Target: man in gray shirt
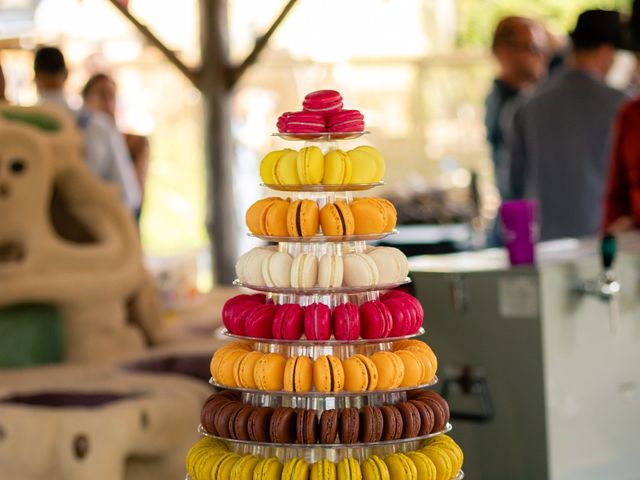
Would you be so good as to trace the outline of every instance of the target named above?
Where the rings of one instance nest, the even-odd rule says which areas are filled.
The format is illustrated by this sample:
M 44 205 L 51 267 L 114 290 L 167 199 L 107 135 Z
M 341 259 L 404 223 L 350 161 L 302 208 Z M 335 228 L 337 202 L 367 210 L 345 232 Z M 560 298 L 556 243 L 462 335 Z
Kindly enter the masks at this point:
M 538 201 L 540 218 L 540 240 L 547 240 L 565 237 L 580 237 L 595 234 L 600 224 L 610 147 L 611 129 L 616 112 L 626 98 L 623 93 L 605 85 L 605 78 L 613 63 L 616 49 L 621 46 L 622 28 L 619 12 L 592 10 L 581 14 L 574 31 L 570 34 L 573 48 L 567 69 L 558 73 L 547 82 L 515 112 L 512 129 L 507 139 L 509 160 L 509 198 L 530 198 Z

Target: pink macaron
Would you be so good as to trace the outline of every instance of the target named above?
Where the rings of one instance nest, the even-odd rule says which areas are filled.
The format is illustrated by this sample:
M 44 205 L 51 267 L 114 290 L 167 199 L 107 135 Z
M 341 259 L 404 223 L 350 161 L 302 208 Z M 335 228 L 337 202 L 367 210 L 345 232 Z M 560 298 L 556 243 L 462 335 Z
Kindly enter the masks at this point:
M 273 320 L 272 331 L 273 338 L 278 339 L 295 340 L 300 339 L 304 331 L 304 310 L 300 305 L 294 304 L 284 304 L 279 306 L 278 310 Z
M 393 319 L 393 324 L 389 336 L 394 337 L 398 337 L 408 335 L 414 332 L 414 327 L 416 323 L 416 313 L 412 303 L 402 298 L 394 298 L 383 302 L 389 311 Z
M 388 337 L 393 327 L 393 320 L 390 312 L 383 302 L 376 300 L 366 302 L 361 305 L 359 310 L 361 322 L 361 337 L 367 339 L 375 339 Z
M 357 306 L 352 303 L 349 302 L 336 306 L 333 313 L 333 324 L 334 336 L 336 340 L 354 340 L 360 337 L 361 331 L 361 325 L 359 312 Z
M 356 110 L 342 110 L 342 111 L 330 113 L 325 115 L 325 120 L 328 132 L 358 132 L 363 131 L 365 126 L 364 121 L 364 117 L 360 111 Z
M 246 316 L 245 327 L 246 335 L 250 337 L 268 339 L 272 338 L 272 327 L 275 314 L 276 316 L 277 306 L 272 303 L 267 303 L 258 306 Z
M 278 118 L 276 125 L 279 132 L 285 132 L 286 130 L 287 121 L 292 112 L 285 112 Z
M 334 90 L 319 90 L 310 93 L 305 96 L 303 103 L 303 111 L 326 113 L 340 111 L 343 106 L 343 99 L 340 93 Z
M 313 303 L 304 308 L 304 331 L 307 340 L 328 340 L 331 336 L 331 310 L 327 305 L 320 303 Z
M 238 295 L 225 302 L 222 311 L 222 322 L 230 333 L 238 335 L 245 335 L 245 319 L 248 314 L 266 301 L 265 295 Z
M 281 116 L 278 122 L 278 129 L 287 133 L 321 133 L 326 131 L 324 116 L 319 113 L 299 111 L 301 112 L 289 112 L 285 118 Z
M 406 334 L 411 334 L 417 332 L 423 324 L 424 320 L 424 311 L 422 306 L 418 299 L 411 295 L 401 290 L 393 290 L 382 295 L 380 299 L 385 303 L 391 300 L 397 299 L 401 299 L 411 305 L 415 314 L 414 318 L 414 322 L 411 331 Z

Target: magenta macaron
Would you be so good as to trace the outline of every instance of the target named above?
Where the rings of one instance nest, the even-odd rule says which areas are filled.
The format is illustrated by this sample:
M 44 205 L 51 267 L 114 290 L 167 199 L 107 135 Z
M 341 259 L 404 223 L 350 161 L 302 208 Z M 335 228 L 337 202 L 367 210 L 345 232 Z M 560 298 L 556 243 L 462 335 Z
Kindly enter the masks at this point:
M 324 116 L 320 113 L 300 111 L 298 112 L 288 112 L 280 116 L 277 125 L 280 132 L 293 133 L 321 133 L 326 131 Z
M 327 305 L 320 303 L 314 303 L 307 306 L 304 310 L 304 331 L 307 340 L 328 340 L 331 336 L 331 310 Z
M 333 314 L 333 324 L 334 336 L 336 340 L 354 340 L 360 337 L 361 331 L 361 323 L 358 308 L 355 304 L 348 302 L 335 307 Z
M 222 311 L 222 322 L 230 333 L 238 335 L 245 335 L 245 320 L 248 314 L 264 303 L 267 298 L 263 295 L 238 295 L 225 302 Z
M 319 90 L 310 93 L 305 96 L 303 103 L 303 111 L 326 113 L 340 111 L 343 106 L 343 99 L 340 93 L 334 90 Z
M 363 131 L 365 126 L 364 121 L 364 117 L 360 111 L 356 110 L 344 110 L 337 112 L 333 112 L 325 115 L 325 120 L 328 132 L 358 132 Z
M 268 303 L 259 305 L 246 316 L 245 325 L 245 332 L 247 336 L 257 338 L 263 338 L 267 339 L 272 338 L 272 326 L 277 309 L 277 306 L 272 303 Z
M 393 320 L 390 312 L 383 302 L 376 300 L 366 302 L 360 306 L 359 310 L 361 322 L 361 337 L 367 339 L 375 339 L 388 337 L 393 327 Z
M 300 339 L 304 331 L 304 310 L 300 305 L 294 304 L 284 304 L 279 306 L 273 321 L 272 330 L 273 338 L 278 339 L 295 340 Z

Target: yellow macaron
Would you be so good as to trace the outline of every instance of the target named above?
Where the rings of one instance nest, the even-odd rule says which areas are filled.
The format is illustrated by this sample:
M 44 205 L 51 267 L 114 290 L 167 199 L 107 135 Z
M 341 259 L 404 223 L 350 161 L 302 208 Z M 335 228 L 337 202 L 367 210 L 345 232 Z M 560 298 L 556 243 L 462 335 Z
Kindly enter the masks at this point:
M 378 379 L 377 388 L 381 390 L 393 389 L 397 388 L 401 385 L 404 375 L 404 365 L 402 360 L 399 356 L 392 352 L 386 351 L 377 351 L 370 358 L 377 367 L 378 375 Z
M 326 356 L 322 356 L 315 360 L 313 367 L 313 377 L 316 390 L 322 392 L 339 392 L 344 389 L 345 377 L 344 371 L 342 363 L 338 357 L 331 355 Z
M 284 390 L 291 392 L 306 392 L 310 391 L 313 383 L 313 361 L 308 356 L 296 356 L 287 358 L 284 371 Z

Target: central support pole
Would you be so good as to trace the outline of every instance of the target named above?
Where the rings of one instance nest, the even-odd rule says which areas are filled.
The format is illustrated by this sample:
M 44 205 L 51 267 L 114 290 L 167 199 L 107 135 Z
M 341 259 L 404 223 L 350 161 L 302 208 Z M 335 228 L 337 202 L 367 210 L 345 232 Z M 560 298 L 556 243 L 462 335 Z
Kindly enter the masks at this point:
M 205 146 L 207 173 L 207 210 L 206 225 L 210 240 L 215 285 L 231 284 L 235 276 L 234 268 L 238 244 L 238 229 L 234 205 L 233 178 L 233 149 L 230 106 L 231 97 L 227 10 L 226 0 L 201 0 L 201 55 L 202 59 L 201 82 L 205 120 Z

